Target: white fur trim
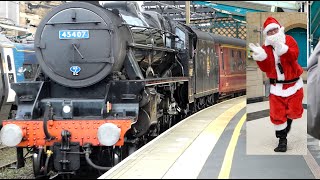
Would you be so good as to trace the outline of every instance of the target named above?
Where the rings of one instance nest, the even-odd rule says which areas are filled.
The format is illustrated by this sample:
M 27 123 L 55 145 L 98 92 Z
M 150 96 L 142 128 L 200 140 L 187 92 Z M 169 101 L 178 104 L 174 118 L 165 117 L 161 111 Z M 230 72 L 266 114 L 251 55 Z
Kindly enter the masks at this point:
M 283 35 L 283 39 L 279 42 L 283 41 L 281 42 L 285 44 L 286 42 L 286 36 L 284 32 L 284 27 L 282 26 L 277 34 L 280 33 L 284 34 Z M 265 46 L 272 45 L 267 39 L 268 36 L 266 36 L 265 39 Z
M 270 93 L 278 96 L 284 97 L 288 97 L 292 95 L 298 91 L 299 89 L 303 88 L 303 81 L 301 77 L 300 78 L 295 84 L 295 85 L 284 90 L 283 89 L 283 84 L 277 83 L 276 86 L 272 85 L 271 85 L 270 89 Z
M 280 31 L 280 25 L 275 23 L 271 23 L 269 24 L 264 28 L 263 33 L 265 35 L 267 35 L 267 32 L 272 29 L 277 28 L 279 28 Z
M 256 54 L 256 56 L 254 52 L 252 55 L 253 59 L 257 61 L 262 61 L 266 59 L 267 57 L 267 55 L 264 49 L 262 48 L 260 49 L 259 47 L 259 50 Z
M 278 131 L 285 129 L 287 126 L 287 122 L 286 122 L 282 124 L 277 125 L 275 124 L 274 123 L 275 130 Z
M 275 84 L 277 85 L 271 85 L 270 89 L 270 93 L 275 95 L 283 97 L 287 97 L 292 95 L 301 88 L 303 87 L 303 81 L 301 77 L 300 78 L 295 84 L 295 85 L 287 89 L 283 90 L 283 84 L 277 83 Z M 282 74 L 281 75 L 280 70 L 277 65 L 279 61 L 279 55 L 278 57 L 274 51 L 273 51 L 275 62 L 275 67 L 277 75 L 277 79 L 280 80 L 285 80 L 285 78 L 284 74 Z
M 280 70 L 277 64 L 280 62 L 279 57 L 279 55 L 278 57 L 274 50 L 273 49 L 273 53 L 275 61 L 275 67 L 277 75 L 277 79 L 280 80 L 285 80 L 285 78 L 284 74 L 281 74 Z
M 276 52 L 279 57 L 280 56 L 286 53 L 287 52 L 289 47 L 285 44 L 281 44 L 281 46 L 279 50 L 277 47 Z

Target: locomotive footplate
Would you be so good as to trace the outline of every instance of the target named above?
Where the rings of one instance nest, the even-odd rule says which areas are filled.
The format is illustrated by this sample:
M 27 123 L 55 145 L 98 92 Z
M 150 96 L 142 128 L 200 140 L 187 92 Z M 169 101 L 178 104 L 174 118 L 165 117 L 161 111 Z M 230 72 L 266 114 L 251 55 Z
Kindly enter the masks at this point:
M 62 138 L 62 142 L 56 142 L 53 144 L 54 148 L 54 152 L 53 156 L 54 160 L 54 168 L 58 171 L 64 171 L 62 172 L 69 171 L 75 171 L 79 169 L 80 167 L 80 144 L 77 142 L 70 142 L 70 137 L 71 135 L 69 131 L 65 130 L 64 129 L 61 133 Z

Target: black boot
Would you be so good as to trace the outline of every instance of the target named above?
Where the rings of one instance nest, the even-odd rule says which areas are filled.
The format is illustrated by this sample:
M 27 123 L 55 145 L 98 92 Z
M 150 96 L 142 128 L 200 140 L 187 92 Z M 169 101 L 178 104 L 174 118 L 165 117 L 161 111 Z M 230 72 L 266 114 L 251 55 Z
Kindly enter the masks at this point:
M 286 131 L 288 134 L 291 128 L 292 120 L 292 119 L 287 119 L 287 124 Z
M 286 140 L 287 135 L 287 131 L 288 130 L 284 129 L 280 131 L 276 131 L 276 137 L 279 138 L 279 142 L 278 147 L 277 147 L 273 150 L 276 152 L 286 152 L 287 150 L 287 138 Z

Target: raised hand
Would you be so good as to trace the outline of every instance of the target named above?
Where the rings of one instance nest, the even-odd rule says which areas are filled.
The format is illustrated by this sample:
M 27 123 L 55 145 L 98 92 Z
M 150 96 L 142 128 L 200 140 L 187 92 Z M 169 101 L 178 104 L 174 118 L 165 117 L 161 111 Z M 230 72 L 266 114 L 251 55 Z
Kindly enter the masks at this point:
M 264 49 L 263 49 L 257 42 L 255 46 L 253 43 L 249 43 L 249 47 L 253 52 L 252 56 L 254 60 L 258 61 L 262 61 L 266 59 L 267 57 L 267 55 Z

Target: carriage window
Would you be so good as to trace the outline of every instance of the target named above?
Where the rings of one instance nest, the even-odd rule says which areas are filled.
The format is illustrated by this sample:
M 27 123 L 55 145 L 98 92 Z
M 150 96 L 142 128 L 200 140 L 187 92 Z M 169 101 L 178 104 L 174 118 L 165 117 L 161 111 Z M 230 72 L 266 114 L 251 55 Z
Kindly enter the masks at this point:
M 224 57 L 223 48 L 221 48 L 221 52 L 222 62 L 222 68 L 224 71 Z
M 231 55 L 229 63 L 230 71 L 233 72 L 234 70 L 234 62 L 235 64 L 234 58 L 234 54 L 233 50 L 230 49 L 230 53 Z
M 241 67 L 239 67 L 239 70 L 243 70 L 244 68 L 244 61 L 242 59 L 242 53 L 243 52 L 239 51 L 239 62 L 241 65 Z
M 11 59 L 9 55 L 7 55 L 7 56 L 8 70 L 11 71 L 12 69 Z
M 216 67 L 215 64 L 215 53 L 213 47 L 211 50 L 211 60 L 212 64 L 210 69 L 214 69 L 214 71 Z M 212 47 L 215 45 L 211 44 Z
M 177 38 L 175 38 L 176 44 L 176 48 L 183 49 L 185 49 L 185 34 L 180 28 L 176 28 L 175 34 L 179 37 Z

